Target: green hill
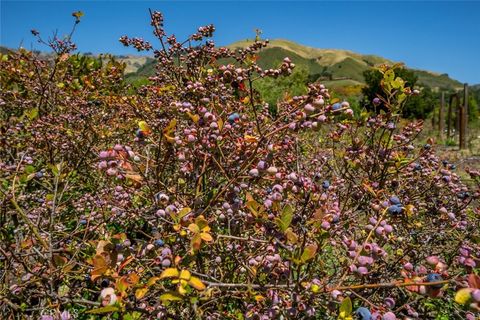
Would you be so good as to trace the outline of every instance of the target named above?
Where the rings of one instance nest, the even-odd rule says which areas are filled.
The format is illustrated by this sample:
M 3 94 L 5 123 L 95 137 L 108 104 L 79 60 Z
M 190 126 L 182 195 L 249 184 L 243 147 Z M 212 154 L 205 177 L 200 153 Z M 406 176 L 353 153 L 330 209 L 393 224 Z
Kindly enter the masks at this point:
M 318 80 L 326 82 L 331 86 L 337 87 L 364 84 L 363 72 L 372 67 L 381 64 L 392 64 L 396 62 L 376 55 L 364 55 L 347 50 L 331 49 L 322 49 L 305 46 L 288 40 L 280 39 L 270 41 L 269 46 L 261 51 L 259 54 L 258 64 L 263 68 L 273 68 L 278 66 L 284 58 L 288 56 L 297 66 L 306 69 L 310 75 L 309 79 L 313 81 Z M 449 77 L 447 74 L 441 74 L 423 70 L 412 69 L 418 78 L 418 84 L 428 86 L 434 89 L 462 89 L 462 83 Z M 150 76 L 154 74 L 154 61 L 150 58 L 132 56 L 133 57 L 126 57 L 124 61 L 127 63 L 127 78 L 130 80 L 142 78 Z M 242 40 L 227 46 L 231 49 L 237 49 L 244 48 L 252 43 L 252 40 Z M 225 60 L 220 63 L 227 63 L 232 61 Z M 146 61 L 139 60 L 142 58 Z

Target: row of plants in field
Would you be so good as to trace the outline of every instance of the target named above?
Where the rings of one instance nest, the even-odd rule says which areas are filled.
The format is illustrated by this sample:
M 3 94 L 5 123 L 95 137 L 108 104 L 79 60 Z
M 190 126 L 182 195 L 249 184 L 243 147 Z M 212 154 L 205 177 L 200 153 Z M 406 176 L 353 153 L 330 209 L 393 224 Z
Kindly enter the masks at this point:
M 214 45 L 212 25 L 201 27 L 183 42 L 165 32 L 162 13 L 151 12 L 151 25 L 160 45 L 158 49 L 141 38 L 122 37 L 119 41 L 140 51 L 152 51 L 157 61 L 155 74 L 147 84 L 134 89 L 123 81 L 123 65 L 108 57 L 100 59 L 76 54 L 72 35 L 83 14 L 76 11 L 73 31 L 66 37 L 45 41 L 37 31 L 31 31 L 56 53 L 49 60 L 23 50 L 0 56 L 0 192 L 1 208 L 0 280 L 0 314 L 3 319 L 31 318 L 54 319 L 365 319 L 475 319 L 480 310 L 478 178 L 480 171 L 468 170 L 475 184 L 467 185 L 460 180 L 455 164 L 436 156 L 434 140 L 422 145 L 415 141 L 422 129 L 422 120 L 399 125 L 404 103 L 417 92 L 395 73 L 399 66 L 379 66 L 381 91 L 371 102 L 371 110 L 380 105 L 385 113 L 354 112 L 348 101 L 335 99 L 321 83 L 309 84 L 305 95 L 286 96 L 272 109 L 255 90 L 256 81 L 290 75 L 296 66 L 288 57 L 275 69 L 262 69 L 257 63 L 257 53 L 269 44 L 259 39 L 246 48 L 234 51 Z

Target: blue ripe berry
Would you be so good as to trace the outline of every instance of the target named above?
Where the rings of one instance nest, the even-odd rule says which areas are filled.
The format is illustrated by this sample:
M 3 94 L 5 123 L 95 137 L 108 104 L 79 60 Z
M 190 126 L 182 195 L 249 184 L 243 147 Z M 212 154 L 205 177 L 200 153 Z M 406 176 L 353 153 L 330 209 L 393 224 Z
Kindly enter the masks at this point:
M 328 189 L 330 186 L 330 182 L 328 180 L 324 180 L 326 181 L 323 181 L 322 186 L 323 189 Z
M 391 196 L 389 200 L 392 205 L 401 205 L 401 203 L 400 199 L 396 196 Z
M 434 282 L 441 281 L 443 280 L 442 276 L 436 273 L 432 273 L 428 274 L 426 279 L 428 283 L 429 282 Z M 431 286 L 436 289 L 440 289 L 443 285 L 441 284 L 438 284 Z
M 232 113 L 230 116 L 229 114 L 228 121 L 231 125 L 232 124 L 236 122 L 240 119 L 240 117 L 238 113 Z
M 447 160 L 443 160 L 442 163 L 445 167 L 448 165 L 448 161 Z
M 162 247 L 164 245 L 164 241 L 160 239 L 156 239 L 158 240 L 155 240 L 154 245 L 160 247 Z
M 336 103 L 332 105 L 332 110 L 335 111 L 340 109 L 341 107 L 341 103 Z
M 78 222 L 82 225 L 86 225 L 87 223 L 88 222 L 84 219 L 82 219 Z
M 415 171 L 419 171 L 422 170 L 422 166 L 420 164 L 416 163 L 415 162 L 414 169 Z
M 456 165 L 452 164 L 449 166 L 450 170 L 455 170 L 456 169 Z
M 430 144 L 426 144 L 422 147 L 427 150 L 431 149 L 431 145 Z
M 457 195 L 458 198 L 463 200 L 469 197 L 470 193 L 469 195 L 469 192 L 459 192 Z
M 140 139 L 143 139 L 145 136 L 144 132 L 140 129 L 139 128 L 136 132 L 136 137 Z
M 359 307 L 355 312 L 357 319 L 362 320 L 371 320 L 372 318 L 371 312 L 367 308 L 363 307 Z
M 400 205 L 394 204 L 394 205 L 389 206 L 387 210 L 389 214 L 396 215 L 401 213 L 402 211 L 402 207 Z
M 35 177 L 39 179 L 43 177 L 43 172 L 39 171 L 40 172 L 36 172 Z

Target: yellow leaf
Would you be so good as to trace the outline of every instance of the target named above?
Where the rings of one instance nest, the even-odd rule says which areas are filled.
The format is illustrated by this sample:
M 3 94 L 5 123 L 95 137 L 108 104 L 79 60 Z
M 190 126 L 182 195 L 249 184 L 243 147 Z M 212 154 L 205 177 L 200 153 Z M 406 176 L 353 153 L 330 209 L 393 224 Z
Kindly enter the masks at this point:
M 461 288 L 456 294 L 454 299 L 455 301 L 456 302 L 463 305 L 467 304 L 470 300 L 471 299 L 471 295 L 472 289 L 470 288 Z
M 222 130 L 224 123 L 222 119 L 220 118 L 217 122 L 219 130 Z
M 350 298 L 348 297 L 344 299 L 343 300 L 340 306 L 340 310 L 339 319 L 347 320 L 348 319 L 352 319 L 351 315 L 352 311 L 352 303 Z
M 187 291 L 185 287 L 186 283 L 185 284 L 181 283 L 179 287 L 178 285 L 178 292 L 180 295 L 184 295 L 188 292 Z M 182 279 L 181 281 L 183 281 Z
M 213 240 L 212 236 L 209 233 L 203 232 L 200 234 L 201 238 L 202 239 L 207 242 L 213 241 Z
M 144 288 L 140 288 L 136 290 L 135 295 L 136 299 L 140 299 L 144 297 L 148 291 L 148 287 L 142 287 Z
M 411 204 L 407 205 L 405 207 L 406 214 L 409 216 L 411 216 L 413 213 L 414 206 Z
M 150 133 L 151 131 L 151 130 L 148 124 L 144 121 L 139 121 L 138 124 L 140 130 L 146 133 Z
M 187 270 L 182 270 L 180 273 L 179 277 L 181 280 L 185 280 L 188 281 L 191 277 L 191 273 Z
M 165 139 L 166 137 L 167 142 L 171 143 L 175 143 L 175 138 L 166 134 L 164 134 Z
M 175 292 L 168 292 L 166 293 L 161 295 L 160 298 L 161 301 L 180 301 L 184 298 L 177 293 Z
M 159 280 L 161 279 L 158 277 L 151 277 L 147 282 L 146 286 L 148 287 L 152 286 Z
M 179 275 L 179 271 L 175 268 L 168 268 L 164 270 L 160 276 L 160 279 L 169 278 L 173 278 L 171 277 L 177 278 Z
M 204 290 L 206 287 L 200 279 L 196 277 L 192 276 L 188 282 L 189 285 L 200 291 Z
M 126 174 L 125 176 L 127 179 L 132 180 L 139 183 L 140 182 L 143 180 L 142 176 L 141 176 L 137 174 Z
M 198 227 L 199 226 L 193 223 L 191 223 L 188 227 L 189 230 L 194 233 L 198 233 L 200 232 L 200 228 Z
M 254 136 L 249 135 L 245 135 L 244 138 L 246 142 L 252 143 L 257 142 L 258 139 Z
M 174 131 L 177 121 L 176 119 L 172 119 L 167 126 L 163 131 L 163 132 L 165 135 L 169 135 Z
M 188 115 L 192 121 L 196 124 L 198 123 L 200 117 L 198 115 L 190 113 L 191 112 L 187 112 Z

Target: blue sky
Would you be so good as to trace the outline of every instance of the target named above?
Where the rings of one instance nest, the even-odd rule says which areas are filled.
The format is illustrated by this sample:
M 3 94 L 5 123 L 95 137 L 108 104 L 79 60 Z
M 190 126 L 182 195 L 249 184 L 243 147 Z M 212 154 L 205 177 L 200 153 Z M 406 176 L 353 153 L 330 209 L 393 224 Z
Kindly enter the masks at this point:
M 121 35 L 138 36 L 151 39 L 148 17 L 148 7 L 164 13 L 167 32 L 175 34 L 178 39 L 185 37 L 201 25 L 213 23 L 217 30 L 215 40 L 218 45 L 225 45 L 241 39 L 253 38 L 255 28 L 261 29 L 266 39 L 284 38 L 314 47 L 346 49 L 365 54 L 376 54 L 397 61 L 402 61 L 411 67 L 445 73 L 463 82 L 480 83 L 480 1 L 424 2 L 411 1 L 397 2 L 390 1 L 352 2 L 337 1 L 331 2 L 312 1 L 308 2 L 268 1 L 263 2 L 249 1 L 216 1 L 212 2 L 190 1 L 40 1 L 1 0 L 0 44 L 10 47 L 42 48 L 30 34 L 29 30 L 33 28 L 48 36 L 58 29 L 60 34 L 68 34 L 73 20 L 70 13 L 81 9 L 85 14 L 74 38 L 80 50 L 84 52 L 126 54 L 135 54 L 135 50 L 125 48 L 117 41 Z

